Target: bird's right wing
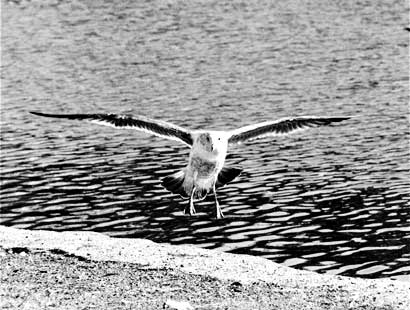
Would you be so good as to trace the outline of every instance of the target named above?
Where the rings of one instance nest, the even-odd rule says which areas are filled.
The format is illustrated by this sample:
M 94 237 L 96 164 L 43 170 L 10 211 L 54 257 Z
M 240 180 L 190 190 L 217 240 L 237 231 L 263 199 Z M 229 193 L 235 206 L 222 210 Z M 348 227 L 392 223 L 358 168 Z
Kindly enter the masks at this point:
M 325 117 L 307 116 L 309 117 L 285 118 L 247 126 L 234 130 L 230 132 L 230 137 L 228 140 L 229 143 L 240 143 L 248 140 L 252 140 L 269 136 L 287 134 L 291 132 L 311 127 L 316 127 L 324 125 L 328 125 L 334 122 L 339 122 L 350 118 L 348 117 Z
M 29 112 L 35 115 L 47 117 L 59 118 L 77 120 L 85 120 L 90 122 L 114 127 L 118 128 L 133 129 L 143 131 L 158 136 L 173 140 L 176 140 L 184 143 L 191 147 L 193 143 L 193 139 L 189 130 L 183 128 L 167 122 L 157 120 L 153 120 L 142 116 L 125 116 L 113 114 L 52 114 L 36 112 Z

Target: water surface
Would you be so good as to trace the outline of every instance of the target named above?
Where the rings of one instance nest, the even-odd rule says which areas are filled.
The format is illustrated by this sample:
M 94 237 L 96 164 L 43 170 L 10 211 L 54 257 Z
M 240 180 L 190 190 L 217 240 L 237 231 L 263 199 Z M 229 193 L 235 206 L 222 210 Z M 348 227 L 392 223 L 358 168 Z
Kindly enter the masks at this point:
M 61 230 L 92 230 L 119 237 L 135 237 L 176 244 L 195 244 L 202 247 L 261 256 L 289 266 L 321 272 L 362 277 L 388 277 L 406 279 L 410 273 L 410 213 L 408 87 L 408 39 L 405 3 L 401 1 L 358 2 L 344 1 L 283 1 L 250 3 L 238 1 L 189 2 L 185 1 L 124 1 L 118 4 L 107 1 L 55 1 L 37 2 L 3 1 L 2 28 L 1 201 L 1 224 L 20 228 Z M 226 218 L 218 221 L 210 218 L 214 204 L 211 198 L 197 204 L 198 216 L 190 218 L 182 215 L 185 202 L 160 187 L 160 179 L 186 165 L 189 151 L 184 145 L 128 130 L 117 130 L 92 124 L 35 117 L 29 114 L 30 110 L 61 113 L 89 113 L 100 112 L 144 115 L 165 120 L 191 128 L 226 129 L 292 115 L 351 115 L 352 119 L 334 127 L 326 127 L 231 147 L 226 165 L 241 165 L 245 172 L 239 178 L 219 191 L 219 198 Z

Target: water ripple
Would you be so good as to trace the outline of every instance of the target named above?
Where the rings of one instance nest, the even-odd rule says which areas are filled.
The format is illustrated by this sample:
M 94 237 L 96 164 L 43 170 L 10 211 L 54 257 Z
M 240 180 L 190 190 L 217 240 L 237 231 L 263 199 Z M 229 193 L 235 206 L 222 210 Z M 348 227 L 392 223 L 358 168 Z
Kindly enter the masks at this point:
M 92 230 L 119 237 L 136 237 L 177 244 L 191 243 L 202 247 L 261 256 L 289 266 L 333 274 L 342 274 L 361 277 L 390 277 L 404 280 L 410 273 L 410 212 L 408 96 L 408 36 L 396 26 L 407 23 L 406 14 L 399 2 L 389 3 L 298 2 L 242 3 L 240 9 L 235 1 L 186 2 L 170 3 L 156 0 L 151 3 L 128 1 L 103 5 L 88 1 L 87 8 L 69 0 L 55 4 L 31 2 L 5 2 L 2 48 L 1 197 L 1 224 L 22 228 L 62 230 Z M 211 198 L 197 204 L 198 216 L 191 218 L 183 216 L 184 202 L 162 189 L 159 179 L 185 166 L 189 150 L 175 142 L 164 140 L 137 132 L 116 130 L 91 124 L 31 117 L 29 110 L 57 112 L 142 114 L 192 128 L 226 129 L 291 115 L 350 115 L 355 117 L 339 126 L 314 129 L 290 136 L 245 143 L 230 149 L 226 165 L 241 165 L 245 170 L 239 178 L 220 191 L 219 196 L 226 218 L 219 221 L 208 218 L 214 207 Z

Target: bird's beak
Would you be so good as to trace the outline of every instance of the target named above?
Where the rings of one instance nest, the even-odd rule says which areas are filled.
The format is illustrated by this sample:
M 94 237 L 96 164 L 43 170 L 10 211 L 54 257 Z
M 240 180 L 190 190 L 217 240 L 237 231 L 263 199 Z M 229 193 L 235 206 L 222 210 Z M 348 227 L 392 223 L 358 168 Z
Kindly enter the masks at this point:
M 215 144 L 212 144 L 211 149 L 212 149 L 212 153 L 217 154 L 218 152 L 218 148 L 213 145 Z

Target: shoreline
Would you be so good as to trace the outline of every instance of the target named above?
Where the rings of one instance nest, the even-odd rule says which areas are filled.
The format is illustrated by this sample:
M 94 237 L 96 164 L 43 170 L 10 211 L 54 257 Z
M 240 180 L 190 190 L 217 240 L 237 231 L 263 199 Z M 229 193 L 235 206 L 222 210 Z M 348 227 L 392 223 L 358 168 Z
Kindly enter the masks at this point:
M 260 307 L 266 309 L 290 309 L 299 307 L 305 309 L 355 309 L 410 309 L 410 283 L 386 279 L 364 279 L 322 274 L 286 267 L 263 258 L 240 254 L 234 254 L 198 248 L 190 245 L 180 245 L 160 244 L 144 239 L 115 238 L 93 232 L 57 232 L 36 230 L 32 231 L 0 226 L 0 242 L 2 266 L 8 266 L 3 271 L 9 276 L 2 276 L 0 297 L 13 305 L 13 299 L 10 292 L 21 289 L 21 283 L 12 282 L 13 273 L 21 277 L 37 272 L 37 267 L 44 263 L 57 262 L 54 267 L 64 283 L 65 276 L 70 279 L 70 273 L 64 273 L 65 266 L 70 265 L 76 271 L 76 264 L 88 271 L 109 268 L 117 271 L 123 281 L 137 274 L 150 274 L 149 281 L 161 291 L 161 279 L 169 277 L 171 272 L 176 277 L 169 279 L 171 288 L 185 282 L 184 287 L 216 286 L 222 291 L 227 288 L 227 297 L 220 298 L 205 287 L 194 295 L 189 295 L 190 291 L 185 289 L 180 293 L 190 302 L 194 309 L 240 309 Z M 147 298 L 145 302 L 154 301 L 155 309 L 171 295 L 150 293 L 148 282 L 147 288 L 140 293 Z M 77 300 L 74 293 L 72 300 L 62 293 L 56 292 L 57 303 L 55 309 L 69 309 Z M 136 296 L 132 309 L 137 308 L 150 309 L 142 298 Z M 84 300 L 83 308 L 98 305 L 99 301 Z M 101 281 L 101 275 L 95 274 L 86 286 Z M 238 297 L 229 288 L 233 283 L 240 288 Z M 45 278 L 43 282 L 44 287 L 53 287 L 51 282 Z M 132 268 L 132 272 L 123 274 L 119 271 L 125 268 Z M 105 282 L 100 286 L 108 289 L 111 284 Z M 123 291 L 123 298 L 133 291 Z M 27 265 L 32 266 L 29 271 L 23 269 Z M 139 280 L 131 282 L 141 284 Z M 200 294 L 205 294 L 202 301 Z M 207 305 L 208 299 L 213 301 Z M 47 269 L 41 272 L 47 274 Z M 202 302 L 198 303 L 196 297 Z

